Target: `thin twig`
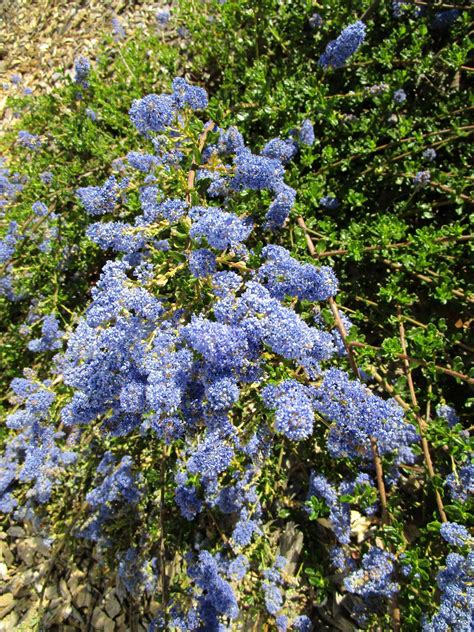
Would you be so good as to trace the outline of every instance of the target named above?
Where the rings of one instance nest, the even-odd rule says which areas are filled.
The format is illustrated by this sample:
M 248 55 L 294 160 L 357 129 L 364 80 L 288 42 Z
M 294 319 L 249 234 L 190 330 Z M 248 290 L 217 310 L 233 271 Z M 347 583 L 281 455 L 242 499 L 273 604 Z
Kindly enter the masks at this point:
M 194 187 L 196 172 L 198 165 L 194 159 L 193 159 L 190 170 L 188 174 L 187 183 L 186 202 L 191 205 L 191 192 Z M 208 133 L 214 128 L 215 124 L 213 121 L 209 121 L 204 128 L 199 140 L 198 148 L 200 153 L 201 153 L 205 145 Z
M 361 252 L 366 252 L 377 251 L 387 249 L 391 249 L 404 248 L 416 245 L 414 241 L 406 241 L 389 244 L 381 245 L 374 245 L 363 248 Z M 460 242 L 470 241 L 474 239 L 474 234 L 468 234 L 470 235 L 451 236 L 447 236 L 436 238 L 432 240 L 435 243 L 442 243 L 451 241 Z M 343 255 L 351 253 L 349 249 L 338 249 L 315 254 L 317 258 L 339 255 Z
M 428 185 L 434 188 L 440 189 L 443 191 L 459 197 L 463 200 L 467 202 L 472 205 L 474 205 L 474 199 L 462 193 L 458 193 L 450 187 L 434 181 L 430 181 Z
M 312 240 L 309 234 L 305 223 L 303 218 L 300 215 L 297 219 L 297 221 L 298 225 L 303 229 L 306 241 L 307 247 L 309 252 L 312 257 L 317 258 L 318 256 Z
M 351 155 L 349 158 L 343 159 L 322 167 L 314 175 L 318 175 L 332 168 L 343 164 L 347 161 L 351 162 L 356 159 L 362 157 L 399 145 L 404 142 L 409 142 L 415 140 L 439 134 L 440 135 L 455 131 L 468 130 L 472 130 L 474 127 L 473 125 L 468 125 L 455 128 L 453 127 L 429 132 L 422 134 L 418 137 L 407 137 L 380 145 L 376 147 L 372 150 L 366 153 L 359 153 Z
M 401 354 L 396 353 L 394 356 L 402 360 L 406 360 L 417 364 L 424 367 L 433 367 L 437 372 L 441 372 L 466 382 L 470 384 L 474 384 L 474 379 L 466 375 L 452 369 L 435 364 L 432 364 L 416 358 L 414 358 L 403 353 Z M 367 348 L 377 350 L 381 350 L 381 347 L 356 341 L 351 341 L 347 343 L 352 347 Z
M 409 362 L 406 358 L 403 362 L 407 379 L 412 403 L 418 425 L 423 453 L 429 477 L 434 489 L 438 509 L 442 522 L 446 522 L 447 518 L 441 496 L 439 492 L 433 484 L 435 474 L 428 442 L 426 438 L 425 433 L 427 427 L 427 423 L 418 413 L 418 404 L 412 375 Z M 407 348 L 405 332 L 400 306 L 397 306 L 397 314 L 399 322 L 399 327 L 400 339 L 404 355 L 407 356 Z
M 168 588 L 166 570 L 166 552 L 165 548 L 166 544 L 165 539 L 165 518 L 164 514 L 165 510 L 165 494 L 166 472 L 166 468 L 168 452 L 167 446 L 164 446 L 160 468 L 160 484 L 161 488 L 160 493 L 160 537 L 159 541 L 160 551 L 160 569 L 162 588 L 162 608 L 165 619 L 165 626 L 168 622 Z
M 383 475 L 383 469 L 375 438 L 371 437 L 370 439 L 373 458 L 374 460 L 377 481 L 382 509 L 382 522 L 386 524 L 389 520 L 387 508 L 387 499 Z M 344 324 L 341 319 L 337 305 L 333 297 L 329 297 L 328 302 L 334 317 L 337 328 L 340 334 L 347 352 L 350 364 L 353 372 L 357 379 L 361 378 L 360 372 L 358 368 L 352 348 L 347 339 L 347 333 Z M 306 229 L 306 225 L 301 215 L 297 220 L 300 227 L 303 229 L 310 254 L 314 257 L 316 251 L 313 243 Z
M 389 525 L 391 521 L 388 509 L 386 489 L 385 487 L 382 461 L 379 452 L 376 438 L 370 435 L 371 450 L 375 468 L 377 484 L 381 506 L 381 520 L 382 524 Z M 360 373 L 352 350 L 347 340 L 347 332 L 341 318 L 334 298 L 330 296 L 329 302 L 337 327 L 347 351 L 352 370 L 357 378 L 360 379 Z M 398 595 L 395 593 L 392 598 L 391 605 L 391 612 L 393 628 L 394 632 L 398 632 L 401 628 L 401 615 L 398 603 Z M 393 554 L 393 545 L 390 548 Z
M 436 280 L 429 276 L 405 269 L 405 271 L 420 280 L 430 284 L 436 283 Z M 452 289 L 451 291 L 453 295 L 461 299 L 465 300 L 469 302 L 474 302 L 474 296 L 466 295 L 463 290 L 457 289 Z M 397 262 L 393 262 L 385 258 L 381 260 L 386 264 L 394 269 L 398 270 L 403 269 L 403 265 Z M 434 273 L 435 276 L 440 276 L 436 273 Z
M 344 324 L 341 319 L 337 305 L 333 297 L 329 297 L 328 302 L 335 320 L 338 329 L 342 339 L 347 352 L 352 371 L 358 379 L 362 379 L 356 362 L 353 350 L 350 343 L 347 340 L 347 333 Z

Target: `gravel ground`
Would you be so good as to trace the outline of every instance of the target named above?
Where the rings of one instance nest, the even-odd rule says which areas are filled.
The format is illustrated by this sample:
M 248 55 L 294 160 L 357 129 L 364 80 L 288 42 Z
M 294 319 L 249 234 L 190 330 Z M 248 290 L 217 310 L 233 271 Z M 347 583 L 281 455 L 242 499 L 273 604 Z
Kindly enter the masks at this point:
M 0 530 L 0 611 L 0 632 L 30 632 L 42 630 L 62 632 L 83 631 L 125 632 L 131 630 L 135 632 L 145 632 L 159 606 L 158 602 L 150 601 L 132 606 L 126 599 L 122 588 L 116 582 L 115 574 L 106 572 L 97 562 L 93 551 L 84 549 L 82 557 L 77 554 L 74 561 L 61 559 L 57 545 L 50 545 L 47 539 L 32 534 L 27 527 L 12 526 L 5 532 Z
M 0 87 L 10 84 L 12 75 L 20 75 L 22 87 L 32 89 L 34 94 L 46 92 L 56 86 L 59 78 L 58 68 L 72 68 L 74 59 L 79 53 L 93 58 L 103 32 L 112 33 L 112 19 L 116 16 L 127 33 L 139 27 L 147 31 L 156 29 L 156 11 L 166 5 L 164 1 L 127 0 L 0 0 Z M 4 86 L 0 92 L 0 118 L 5 126 L 11 121 L 11 112 L 7 111 L 5 106 L 8 90 Z

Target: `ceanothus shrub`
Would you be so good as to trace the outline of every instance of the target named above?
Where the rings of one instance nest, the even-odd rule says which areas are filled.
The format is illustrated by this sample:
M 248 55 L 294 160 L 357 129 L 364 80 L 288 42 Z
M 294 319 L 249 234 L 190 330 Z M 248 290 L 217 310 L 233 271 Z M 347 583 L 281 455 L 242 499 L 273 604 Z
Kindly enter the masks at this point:
M 207 108 L 207 93 L 179 78 L 173 81 L 172 94 L 147 96 L 133 102 L 129 113 L 144 149 L 130 153 L 104 183 L 80 188 L 77 199 L 91 216 L 104 218 L 91 224 L 86 233 L 109 257 L 92 292 L 91 302 L 69 333 L 66 350 L 56 356 L 51 369 L 56 379 L 43 379 L 31 372 L 11 385 L 21 406 L 6 419 L 12 433 L 0 465 L 0 508 L 19 519 L 32 509 L 47 522 L 45 508 L 51 502 L 68 507 L 71 535 L 94 543 L 105 560 L 115 560 L 122 586 L 132 595 L 153 594 L 162 606 L 154 629 L 204 630 L 233 629 L 245 618 L 249 595 L 253 595 L 253 609 L 274 628 L 308 629 L 311 604 L 303 581 L 285 574 L 286 558 L 278 557 L 272 532 L 277 491 L 268 486 L 268 471 L 275 467 L 275 454 L 310 454 L 315 440 L 336 462 L 345 461 L 346 478 L 337 488 L 322 476 L 306 474 L 299 502 L 304 509 L 307 494 L 327 501 L 339 546 L 332 558 L 350 559 L 350 504 L 337 498 L 361 489 L 372 497 L 365 514 L 374 515 L 378 510 L 371 442 L 377 439 L 381 456 L 398 465 L 404 459 L 411 463 L 418 436 L 395 401 L 386 401 L 339 368 L 343 351 L 332 321 L 314 317 L 311 308 L 337 295 L 338 281 L 331 268 L 297 260 L 278 243 L 297 193 L 285 184 L 285 164 L 300 148 L 296 141 L 271 140 L 259 155 L 252 152 L 236 128 L 221 129 L 212 121 L 203 122 L 195 112 Z M 347 563 L 345 589 L 369 603 L 391 598 L 396 591 L 393 554 L 375 546 L 363 555 L 361 569 Z M 305 120 L 300 138 L 305 145 L 315 136 Z M 169 563 L 177 557 L 178 569 L 170 580 Z M 290 587 L 297 599 L 284 597 Z M 55 330 L 49 349 L 57 347 Z M 75 501 L 65 502 L 72 488 Z

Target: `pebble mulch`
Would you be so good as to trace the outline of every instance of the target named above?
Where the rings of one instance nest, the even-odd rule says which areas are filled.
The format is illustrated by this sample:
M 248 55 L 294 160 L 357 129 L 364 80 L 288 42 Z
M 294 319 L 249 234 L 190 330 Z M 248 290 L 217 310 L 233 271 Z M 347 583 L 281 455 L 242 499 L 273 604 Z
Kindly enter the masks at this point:
M 132 606 L 126 599 L 123 589 L 116 580 L 116 573 L 106 575 L 91 549 L 83 550 L 83 555 L 67 562 L 59 556 L 55 556 L 55 547 L 49 544 L 47 540 L 34 534 L 26 527 L 12 526 L 0 534 L 0 632 L 28 632 L 43 630 L 67 632 L 78 631 L 129 632 L 145 632 L 159 607 L 157 602 L 148 600 L 145 613 L 143 604 Z
M 104 32 L 113 33 L 112 19 L 116 18 L 127 34 L 139 28 L 147 32 L 157 29 L 156 13 L 158 9 L 168 6 L 163 1 L 127 0 L 0 0 L 0 89 L 0 118 L 5 126 L 11 121 L 11 113 L 6 110 L 6 100 L 9 93 L 7 86 L 11 84 L 12 76 L 18 75 L 21 79 L 21 86 L 32 90 L 34 95 L 49 91 L 56 86 L 60 77 L 59 68 L 72 68 L 76 56 L 80 54 L 94 58 Z

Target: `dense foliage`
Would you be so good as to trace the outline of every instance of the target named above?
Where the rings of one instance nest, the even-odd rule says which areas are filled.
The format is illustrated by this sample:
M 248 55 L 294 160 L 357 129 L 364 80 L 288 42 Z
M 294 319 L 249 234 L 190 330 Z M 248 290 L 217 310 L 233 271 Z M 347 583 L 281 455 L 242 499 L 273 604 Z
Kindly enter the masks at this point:
M 125 591 L 146 610 L 146 594 L 161 603 L 151 629 L 242 629 L 256 621 L 277 630 L 332 627 L 336 600 L 357 629 L 470 630 L 472 615 L 472 538 L 469 533 L 473 472 L 469 432 L 469 317 L 468 254 L 471 249 L 469 175 L 471 127 L 464 89 L 469 65 L 469 12 L 409 3 L 325 3 L 324 9 L 302 0 L 290 3 L 234 1 L 205 3 L 185 0 L 170 14 L 160 13 L 156 37 L 137 35 L 107 44 L 96 63 L 78 58 L 73 79 L 45 98 L 13 97 L 22 120 L 7 139 L 8 159 L 0 177 L 5 230 L 0 246 L 4 371 L 5 449 L 0 466 L 0 507 L 8 520 L 27 521 L 54 537 L 60 549 L 73 556 L 75 539 L 89 541 L 107 569 L 116 570 Z M 185 72 L 211 93 L 176 77 Z

